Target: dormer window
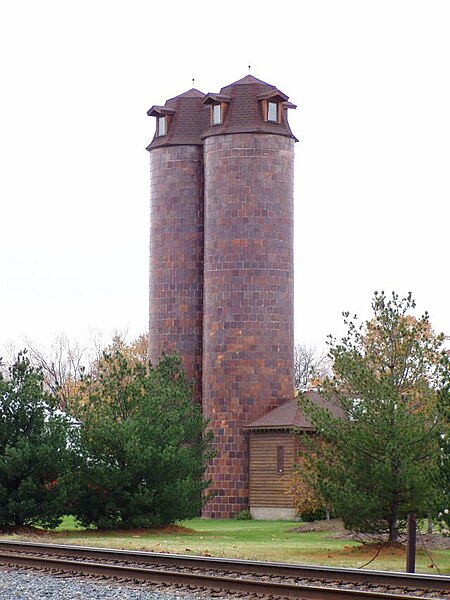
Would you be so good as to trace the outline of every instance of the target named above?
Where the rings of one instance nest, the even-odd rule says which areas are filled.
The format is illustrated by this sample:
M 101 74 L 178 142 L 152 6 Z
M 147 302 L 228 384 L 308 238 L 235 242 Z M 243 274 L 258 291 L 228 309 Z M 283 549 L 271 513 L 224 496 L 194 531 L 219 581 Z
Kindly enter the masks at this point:
M 278 122 L 278 102 L 268 101 L 267 106 L 267 120 L 270 122 Z
M 166 116 L 161 116 L 157 118 L 157 129 L 156 134 L 158 137 L 165 136 L 166 134 L 167 129 L 166 125 Z
M 219 104 L 216 104 L 212 105 L 212 125 L 218 125 L 222 123 L 222 112 L 221 105 Z
M 283 115 L 283 110 L 286 108 L 295 108 L 295 105 L 288 103 L 288 96 L 276 89 L 272 89 L 258 96 L 260 102 L 263 120 L 267 123 L 275 123 L 282 124 L 284 118 Z
M 171 125 L 171 120 L 176 111 L 168 107 L 164 106 L 160 106 L 154 105 L 147 112 L 148 115 L 156 118 L 156 125 L 155 138 L 157 138 L 166 136 Z
M 227 96 L 222 94 L 218 94 L 208 93 L 203 100 L 203 104 L 210 106 L 210 125 L 214 126 L 223 124 L 226 117 L 227 108 L 231 99 Z

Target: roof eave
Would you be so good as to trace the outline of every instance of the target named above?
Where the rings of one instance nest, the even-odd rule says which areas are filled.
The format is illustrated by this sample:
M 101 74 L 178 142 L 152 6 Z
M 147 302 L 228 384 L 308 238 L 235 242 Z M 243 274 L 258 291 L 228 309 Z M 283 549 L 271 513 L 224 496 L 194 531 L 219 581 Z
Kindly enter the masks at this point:
M 155 116 L 155 117 L 168 115 L 172 115 L 176 112 L 172 109 L 171 109 L 161 106 L 154 105 L 147 111 L 147 115 L 150 116 Z
M 311 426 L 301 426 L 294 424 L 289 425 L 275 425 L 269 426 L 271 425 L 263 426 L 265 425 L 257 426 L 248 425 L 243 427 L 244 430 L 251 431 L 289 431 L 293 432 L 312 431 L 316 430 Z
M 220 102 L 224 102 L 228 103 L 232 100 L 229 96 L 221 94 L 209 93 L 208 93 L 203 100 L 202 104 L 216 104 Z
M 285 94 L 276 89 L 275 90 L 271 90 L 262 94 L 258 95 L 258 100 L 262 100 L 265 99 L 269 100 L 274 99 L 280 100 L 283 102 L 287 102 L 289 97 Z

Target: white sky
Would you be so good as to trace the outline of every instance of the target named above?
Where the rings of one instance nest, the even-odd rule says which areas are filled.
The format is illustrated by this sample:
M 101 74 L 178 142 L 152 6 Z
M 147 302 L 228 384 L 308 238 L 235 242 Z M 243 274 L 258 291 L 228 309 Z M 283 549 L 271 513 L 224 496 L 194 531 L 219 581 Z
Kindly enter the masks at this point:
M 84 339 L 94 332 L 128 331 L 129 339 L 146 330 L 148 308 L 149 158 L 145 148 L 153 136 L 154 120 L 145 115 L 148 108 L 192 87 L 211 93 L 247 74 L 250 60 L 253 75 L 283 90 L 299 108 L 290 112 L 290 125 L 300 141 L 296 146 L 296 338 L 322 349 L 327 333 L 341 335 L 341 311 L 348 310 L 366 318 L 374 290 L 413 292 L 420 310 L 429 310 L 434 328 L 450 334 L 449 288 L 450 144 L 450 2 L 443 0 L 320 0 L 280 2 L 229 0 L 225 2 L 112 0 L 5 0 L 0 3 L 0 347 L 12 341 L 20 347 L 24 336 L 47 345 L 62 331 L 72 338 Z

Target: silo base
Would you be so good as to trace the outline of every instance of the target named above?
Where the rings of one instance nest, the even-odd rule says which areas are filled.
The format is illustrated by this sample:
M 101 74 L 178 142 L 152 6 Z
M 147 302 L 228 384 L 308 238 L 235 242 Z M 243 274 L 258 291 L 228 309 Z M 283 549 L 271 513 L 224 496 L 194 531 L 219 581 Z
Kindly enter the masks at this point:
M 295 508 L 273 507 L 250 507 L 250 513 L 253 519 L 258 520 L 297 520 Z

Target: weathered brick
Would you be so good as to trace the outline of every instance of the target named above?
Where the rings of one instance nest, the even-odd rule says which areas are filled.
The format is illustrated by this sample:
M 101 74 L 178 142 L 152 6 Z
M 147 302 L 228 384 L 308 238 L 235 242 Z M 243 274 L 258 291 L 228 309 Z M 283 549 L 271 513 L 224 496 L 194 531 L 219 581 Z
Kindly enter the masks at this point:
M 151 161 L 150 257 L 150 297 L 149 340 L 150 360 L 156 363 L 162 351 L 170 354 L 176 351 L 180 354 L 188 377 L 194 379 L 196 402 L 201 402 L 203 283 L 203 154 L 201 145 L 160 147 L 153 149 L 150 155 Z
M 213 136 L 205 140 L 205 233 L 204 278 L 203 411 L 215 436 L 216 457 L 206 475 L 213 481 L 208 493 L 222 498 L 219 506 L 213 500 L 204 507 L 204 516 L 229 517 L 248 504 L 248 443 L 243 427 L 293 396 L 293 199 L 292 190 L 293 168 L 293 140 L 285 136 L 244 134 Z

